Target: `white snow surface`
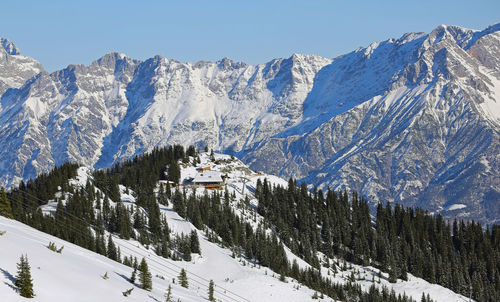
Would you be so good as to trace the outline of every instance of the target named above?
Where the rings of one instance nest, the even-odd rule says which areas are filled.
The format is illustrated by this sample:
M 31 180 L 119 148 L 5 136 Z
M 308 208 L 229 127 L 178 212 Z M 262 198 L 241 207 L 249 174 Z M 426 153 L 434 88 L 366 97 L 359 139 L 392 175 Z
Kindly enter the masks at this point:
M 450 211 L 466 208 L 467 206 L 463 204 L 453 204 L 448 206 L 447 207 L 446 205 L 445 210 Z
M 164 300 L 163 295 L 171 282 L 155 277 L 153 279 L 153 288 L 151 292 L 145 291 L 129 283 L 125 278 L 131 275 L 132 269 L 102 256 L 34 229 L 16 221 L 0 217 L 0 230 L 7 233 L 0 237 L 0 263 L 1 275 L 0 294 L 1 300 L 7 302 L 22 301 L 145 301 Z M 13 279 L 16 274 L 16 264 L 22 254 L 27 255 L 29 262 L 36 295 L 34 299 L 26 299 L 19 296 L 14 288 Z M 187 290 L 177 285 L 172 284 L 175 299 L 179 298 L 183 301 L 206 301 L 203 297 L 192 290 Z M 50 242 L 54 242 L 58 247 L 65 246 L 61 254 L 55 253 L 46 247 Z M 129 297 L 123 297 L 122 292 L 133 287 L 134 289 Z M 101 277 L 107 272 L 109 279 L 105 280 Z M 157 272 L 153 271 L 153 277 Z
M 16 273 L 16 264 L 22 254 L 27 254 L 30 263 L 36 296 L 32 301 L 124 301 L 165 301 L 163 296 L 170 283 L 173 289 L 174 301 L 206 301 L 208 281 L 214 280 L 216 287 L 216 298 L 222 301 L 311 301 L 314 291 L 289 278 L 284 282 L 279 281 L 279 276 L 266 267 L 255 266 L 245 258 L 232 258 L 232 252 L 216 244 L 209 242 L 201 231 L 197 230 L 200 241 L 201 255 L 193 254 L 191 262 L 169 260 L 161 257 L 134 240 L 127 241 L 117 238 L 113 238 L 116 245 L 120 247 L 122 256 L 135 256 L 139 259 L 146 257 L 153 276 L 153 290 L 149 293 L 126 281 L 133 269 L 92 252 L 31 228 L 16 221 L 0 217 L 0 232 L 6 232 L 0 239 L 0 296 L 2 301 L 26 301 L 15 293 L 13 277 Z M 287 181 L 275 176 L 263 174 L 251 170 L 239 160 L 226 155 L 215 153 L 215 162 L 210 161 L 209 153 L 201 153 L 200 157 L 201 163 L 196 167 L 189 164 L 181 166 L 181 179 L 189 178 L 196 174 L 196 168 L 210 166 L 213 171 L 220 171 L 228 174 L 227 190 L 236 197 L 232 204 L 236 214 L 250 222 L 255 229 L 262 218 L 257 213 L 255 223 L 251 218 L 253 209 L 238 207 L 245 196 L 249 197 L 251 207 L 259 206 L 253 194 L 258 179 L 266 179 L 275 185 L 287 186 Z M 408 281 L 399 280 L 394 285 L 388 282 L 387 274 L 383 274 L 380 283 L 375 283 L 377 287 L 385 286 L 401 294 L 405 293 L 419 301 L 423 291 L 436 301 L 468 301 L 466 298 L 438 285 L 429 283 L 410 274 Z M 378 282 L 378 269 L 353 265 L 352 267 L 333 276 L 333 271 L 322 266 L 322 276 L 329 276 L 333 282 L 345 283 L 350 277 L 352 270 L 365 280 L 357 280 L 365 291 L 371 286 L 373 275 Z M 187 234 L 196 229 L 191 223 L 178 215 L 170 205 L 159 207 L 173 234 Z M 121 199 L 126 206 L 137 209 L 133 192 L 120 185 Z M 85 186 L 87 180 L 90 176 L 90 169 L 79 167 L 76 179 L 69 182 L 76 186 Z M 190 286 L 186 289 L 171 283 L 173 278 L 177 278 L 181 268 L 187 269 Z M 285 250 L 290 262 L 296 260 L 302 269 L 310 266 L 300 259 L 285 246 Z M 46 246 L 53 241 L 57 247 L 64 246 L 62 254 L 52 252 Z M 205 188 L 192 186 L 184 183 L 200 195 L 205 193 Z M 133 293 L 127 298 L 123 297 L 122 292 L 133 287 Z M 52 213 L 49 206 L 44 206 L 44 213 Z M 101 278 L 107 272 L 109 277 L 108 281 Z M 319 258 L 323 260 L 324 255 L 318 254 Z M 337 259 L 330 259 L 331 263 Z
M 487 73 L 487 70 L 485 73 L 487 74 L 491 82 L 492 86 L 490 87 L 491 91 L 490 95 L 484 98 L 484 102 L 480 103 L 480 107 L 483 112 L 485 117 L 492 121 L 500 130 L 500 80 L 493 75 Z

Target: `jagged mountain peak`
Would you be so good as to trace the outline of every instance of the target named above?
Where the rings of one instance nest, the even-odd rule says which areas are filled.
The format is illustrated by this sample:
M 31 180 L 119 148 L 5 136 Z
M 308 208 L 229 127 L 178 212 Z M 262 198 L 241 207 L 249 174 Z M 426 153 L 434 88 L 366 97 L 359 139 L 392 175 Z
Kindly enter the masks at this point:
M 17 55 L 21 54 L 17 46 L 12 42 L 7 39 L 3 38 L 0 38 L 0 43 L 3 49 L 10 55 Z
M 248 66 L 249 65 L 243 62 L 236 62 L 230 59 L 231 58 L 224 57 L 216 62 L 217 66 L 222 70 L 226 70 L 243 68 Z
M 485 30 L 481 31 L 481 33 L 485 34 L 489 34 L 493 33 L 498 32 L 500 31 L 500 23 L 496 23 L 496 24 L 489 25 Z
M 116 63 L 121 61 L 123 62 L 132 63 L 138 63 L 141 61 L 131 59 L 131 58 L 126 55 L 122 53 L 114 52 L 110 52 L 98 59 L 93 62 L 92 64 L 97 64 L 95 65 L 110 67 L 114 67 Z
M 472 37 L 477 30 L 473 30 L 458 26 L 439 25 L 429 34 L 427 39 L 429 44 L 433 45 L 437 44 L 442 41 L 446 40 L 447 41 L 451 41 L 455 43 L 461 47 L 465 46 Z
M 295 62 L 302 62 L 321 61 L 331 61 L 331 59 L 323 57 L 318 55 L 312 54 L 306 54 L 294 53 L 287 59 L 290 59 Z
M 0 97 L 10 88 L 19 88 L 24 85 L 25 81 L 26 81 L 38 73 L 44 70 L 41 64 L 32 58 L 21 55 L 20 51 L 15 44 L 6 39 L 2 38 L 0 42 Z
M 412 205 L 425 198 L 429 209 L 438 211 L 454 201 L 465 205 L 463 213 L 469 211 L 469 217 L 491 221 L 491 214 L 499 208 L 492 200 L 500 190 L 497 183 L 499 166 L 494 154 L 499 154 L 497 125 L 500 69 L 499 25 L 493 25 L 481 32 L 453 26 L 439 26 L 430 33 L 407 33 L 398 38 L 377 42 L 333 59 L 312 55 L 296 54 L 257 65 L 249 65 L 226 58 L 213 62 L 185 63 L 157 56 L 139 62 L 119 53 L 109 53 L 88 66 L 73 65 L 49 75 L 44 74 L 36 81 L 27 80 L 40 71 L 35 69 L 23 77 L 18 77 L 19 70 L 26 70 L 24 63 L 18 68 L 0 69 L 0 80 L 8 83 L 2 94 L 0 117 L 8 129 L 0 133 L 0 144 L 7 146 L 0 154 L 1 183 L 13 185 L 22 178 L 27 179 L 69 160 L 98 168 L 108 167 L 118 160 L 129 159 L 156 146 L 179 144 L 210 148 L 238 155 L 253 168 L 286 177 L 293 176 L 319 186 L 336 188 L 351 187 L 374 201 L 396 201 Z M 486 167 L 481 184 L 471 176 L 478 165 Z M 451 185 L 464 187 L 463 198 L 450 193 Z M 9 105 L 17 102 L 31 104 L 27 109 Z M 29 111 L 29 123 L 23 125 L 24 110 Z M 12 155 L 11 149 L 23 151 Z M 37 142 L 45 142 L 42 149 Z

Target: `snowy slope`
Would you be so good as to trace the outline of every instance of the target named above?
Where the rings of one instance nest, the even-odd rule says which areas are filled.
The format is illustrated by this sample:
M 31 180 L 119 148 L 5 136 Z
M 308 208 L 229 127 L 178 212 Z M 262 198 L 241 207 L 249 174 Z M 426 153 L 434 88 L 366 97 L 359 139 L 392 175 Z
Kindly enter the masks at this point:
M 29 79 L 40 72 L 44 70 L 41 64 L 32 58 L 22 55 L 16 45 L 7 39 L 0 38 L 0 95 L 2 95 L 9 89 L 16 89 L 21 87 Z M 0 104 L 0 111 L 3 105 L 4 104 Z
M 303 286 L 297 287 L 297 282 L 287 277 L 287 283 L 279 281 L 279 277 L 267 268 L 253 265 L 245 259 L 232 258 L 232 252 L 206 240 L 202 232 L 198 231 L 202 255 L 193 254 L 192 262 L 166 260 L 132 239 L 127 241 L 114 237 L 115 244 L 120 247 L 122 256 L 146 257 L 154 278 L 153 292 L 146 292 L 132 285 L 126 279 L 131 275 L 131 268 L 112 261 L 104 257 L 35 230 L 18 222 L 0 217 L 0 231 L 6 232 L 0 239 L 0 266 L 4 282 L 0 289 L 0 295 L 10 301 L 24 301 L 14 292 L 12 278 L 16 271 L 15 264 L 22 253 L 28 254 L 32 270 L 36 296 L 34 301 L 65 300 L 78 301 L 105 300 L 109 301 L 157 299 L 162 301 L 164 292 L 173 278 L 177 277 L 181 268 L 185 268 L 188 272 L 190 286 L 189 291 L 172 283 L 175 299 L 179 298 L 183 301 L 205 301 L 208 284 L 208 280 L 214 280 L 216 287 L 216 297 L 222 301 L 309 301 L 315 292 Z M 233 206 L 238 215 L 252 219 L 236 205 L 247 195 L 251 200 L 251 204 L 258 205 L 252 193 L 257 179 L 266 179 L 276 185 L 287 185 L 286 181 L 275 176 L 258 173 L 251 170 L 240 161 L 227 155 L 215 154 L 215 162 L 210 161 L 210 155 L 204 152 L 200 157 L 202 167 L 210 166 L 212 170 L 223 171 L 229 175 L 227 190 L 237 196 Z M 432 284 L 410 275 L 408 281 L 399 280 L 396 284 L 389 283 L 385 275 L 376 286 L 386 286 L 401 294 L 405 293 L 419 300 L 423 291 L 437 301 L 466 301 L 466 299 L 441 286 Z M 368 290 L 374 275 L 377 281 L 378 269 L 353 265 L 351 268 L 330 277 L 333 282 L 346 283 L 353 270 L 366 280 L 358 281 L 364 290 Z M 189 234 L 195 227 L 176 213 L 171 206 L 160 208 L 173 234 Z M 76 179 L 69 181 L 73 186 L 84 187 L 91 172 L 87 167 L 80 167 Z M 134 196 L 130 194 L 125 194 L 125 188 L 121 186 L 122 202 L 136 209 Z M 196 173 L 195 166 L 186 165 L 181 170 L 182 178 L 189 178 Z M 58 254 L 47 249 L 48 242 L 55 242 L 56 246 L 64 246 L 63 254 Z M 297 260 L 301 269 L 310 266 L 286 249 L 290 261 Z M 41 207 L 44 213 L 53 215 L 54 204 L 50 203 Z M 135 288 L 131 296 L 125 299 L 121 293 L 131 287 Z M 107 281 L 101 278 L 106 271 L 110 277 Z M 329 275 L 327 268 L 322 268 L 324 277 Z M 205 189 L 197 188 L 197 194 L 204 194 Z M 257 214 L 257 222 L 263 219 Z M 247 182 L 240 182 L 244 176 Z M 243 184 L 246 189 L 242 195 Z
M 14 289 L 13 279 L 16 274 L 16 264 L 22 254 L 26 254 L 28 257 L 34 282 L 34 290 L 36 297 L 30 301 L 147 301 L 153 299 L 164 301 L 163 295 L 171 282 L 155 277 L 153 279 L 153 292 L 144 291 L 125 280 L 131 275 L 132 269 L 107 258 L 31 228 L 16 221 L 0 217 L 0 230 L 7 233 L 0 237 L 0 265 L 1 273 L 0 296 L 3 301 L 26 301 L 28 300 L 19 296 Z M 175 299 L 179 298 L 183 301 L 206 301 L 206 299 L 191 290 L 187 290 L 177 285 L 172 284 Z M 61 254 L 55 253 L 46 247 L 50 242 L 54 242 L 58 247 L 65 246 Z M 134 289 L 129 297 L 124 297 L 122 292 L 133 287 Z M 107 272 L 110 279 L 105 280 L 101 277 Z M 160 272 L 152 270 L 154 276 Z
M 397 284 L 388 283 L 388 274 L 382 273 L 383 277 L 378 283 L 378 270 L 372 267 L 367 267 L 351 264 L 352 268 L 340 272 L 334 278 L 332 270 L 322 267 L 322 276 L 328 276 L 333 282 L 346 283 L 349 279 L 352 271 L 356 272 L 362 280 L 357 281 L 367 292 L 373 283 L 372 278 L 376 281 L 376 286 L 380 288 L 384 286 L 394 290 L 399 294 L 405 293 L 418 301 L 421 297 L 423 292 L 430 295 L 435 301 L 468 301 L 468 298 L 462 296 L 437 284 L 433 284 L 409 274 L 408 281 L 398 280 Z M 225 259 L 211 257 L 212 249 L 216 246 L 202 239 L 202 252 L 204 260 L 197 260 L 187 266 L 189 270 L 201 275 L 212 274 L 209 278 L 215 280 L 225 276 L 234 282 L 227 286 L 236 291 L 250 292 L 249 296 L 253 297 L 253 292 L 265 292 L 264 296 L 270 296 L 278 290 L 280 301 L 285 300 L 283 295 L 289 290 L 295 290 L 286 286 L 281 282 L 274 284 L 261 283 L 261 287 L 248 287 L 244 285 L 247 280 L 253 278 L 247 273 L 237 269 L 238 265 L 233 268 L 226 263 L 235 261 L 230 257 L 231 251 L 222 252 L 226 255 Z M 226 188 L 230 194 L 234 193 L 238 201 L 243 201 L 245 197 L 250 198 L 250 203 L 258 207 L 258 203 L 253 194 L 257 180 L 267 179 L 272 185 L 287 186 L 288 182 L 278 177 L 253 171 L 239 160 L 228 155 L 214 153 L 215 162 L 211 161 L 208 153 L 201 153 L 200 157 L 201 163 L 196 167 L 209 167 L 213 170 L 223 172 L 229 176 Z M 188 234 L 194 227 L 189 222 L 182 219 L 171 209 L 163 208 L 168 218 L 168 222 L 173 231 Z M 195 166 L 185 165 L 181 170 L 181 180 L 188 179 L 196 174 Z M 310 267 L 311 266 L 292 253 L 286 248 L 287 253 L 290 263 L 297 259 L 300 268 Z M 252 220 L 250 215 L 246 216 L 236 201 L 232 206 L 237 214 L 249 221 L 256 227 Z M 206 189 L 197 188 L 197 194 L 202 195 Z M 257 213 L 257 222 L 263 218 Z M 210 251 L 209 257 L 205 256 L 206 251 Z M 321 259 L 325 256 L 319 253 Z M 331 263 L 338 259 L 331 259 Z M 261 270 L 256 274 L 262 274 Z

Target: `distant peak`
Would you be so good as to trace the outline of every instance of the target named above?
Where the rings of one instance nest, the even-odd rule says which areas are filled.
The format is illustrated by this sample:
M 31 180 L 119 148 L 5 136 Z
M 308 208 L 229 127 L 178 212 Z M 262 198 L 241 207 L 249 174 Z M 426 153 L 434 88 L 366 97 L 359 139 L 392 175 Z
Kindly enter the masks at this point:
M 481 32 L 483 36 L 484 35 L 489 34 L 500 31 L 500 23 L 496 23 L 489 26 Z
M 453 25 L 440 25 L 434 29 L 428 36 L 429 42 L 436 44 L 444 40 L 452 41 L 461 46 L 470 40 L 474 33 L 479 31 Z
M 240 62 L 236 62 L 230 59 L 231 58 L 224 57 L 216 62 L 217 66 L 222 69 L 224 70 L 241 68 L 242 67 L 247 66 L 246 63 Z
M 217 61 L 217 65 L 227 67 L 232 65 L 233 63 L 233 61 L 227 57 L 223 57 L 223 58 Z
M 495 23 L 497 24 L 493 24 L 487 27 L 486 30 L 490 30 L 491 32 L 500 31 L 500 23 Z
M 464 49 L 468 49 L 473 45 L 477 42 L 476 41 L 480 39 L 484 36 L 486 36 L 497 32 L 500 31 L 500 23 L 496 23 L 498 24 L 493 24 L 489 26 L 485 29 L 481 31 L 475 32 L 471 39 L 468 41 L 467 45 L 465 45 Z
M 327 64 L 323 62 L 331 62 L 331 59 L 323 57 L 318 55 L 308 54 L 303 54 L 293 53 L 287 60 L 292 62 L 295 64 L 314 64 L 319 62 L 321 64 Z
M 465 27 L 454 25 L 448 25 L 442 24 L 438 26 L 432 31 L 440 31 L 459 32 L 469 32 L 474 30 Z
M 308 55 L 296 53 L 293 53 L 291 57 L 288 59 L 290 59 L 295 62 L 310 58 L 314 57 L 312 56 L 314 55 Z
M 114 52 L 110 52 L 106 54 L 102 57 L 110 57 L 118 59 L 123 59 L 127 57 L 128 57 L 128 56 L 122 53 Z
M 8 39 L 1 38 L 0 41 L 0 43 L 2 47 L 8 54 L 13 55 L 19 55 L 20 53 L 20 52 L 16 45 L 8 40 Z
M 97 63 L 100 65 L 112 63 L 129 58 L 129 57 L 124 54 L 116 52 L 111 52 L 106 54 L 97 60 Z
M 426 36 L 426 33 L 422 32 L 409 32 L 411 33 L 406 33 L 402 35 L 398 40 L 397 38 L 397 42 L 402 43 L 406 43 L 423 37 Z

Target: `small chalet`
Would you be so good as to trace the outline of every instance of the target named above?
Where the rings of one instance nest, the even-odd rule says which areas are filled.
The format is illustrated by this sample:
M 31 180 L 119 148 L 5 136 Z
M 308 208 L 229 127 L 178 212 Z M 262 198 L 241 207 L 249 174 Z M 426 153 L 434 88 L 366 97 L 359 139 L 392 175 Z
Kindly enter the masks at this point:
M 209 170 L 203 170 L 205 171 L 200 171 L 194 178 L 193 180 L 192 180 L 195 185 L 201 185 L 205 186 L 212 185 L 222 185 L 224 181 L 223 180 L 221 172 Z

